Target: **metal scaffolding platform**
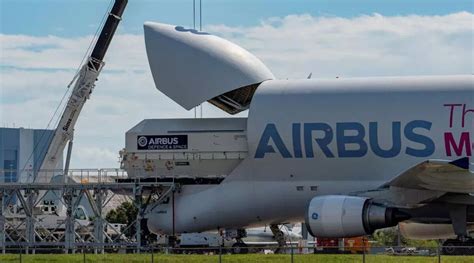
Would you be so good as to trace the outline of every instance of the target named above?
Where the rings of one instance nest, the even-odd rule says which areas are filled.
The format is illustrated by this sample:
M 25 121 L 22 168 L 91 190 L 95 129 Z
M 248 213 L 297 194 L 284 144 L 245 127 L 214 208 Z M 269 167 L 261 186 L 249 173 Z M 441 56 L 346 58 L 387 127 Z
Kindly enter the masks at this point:
M 124 171 L 117 169 L 95 169 L 91 170 L 70 170 L 68 180 L 63 179 L 59 181 L 27 183 L 0 183 L 0 247 L 4 254 L 6 250 L 18 248 L 30 253 L 35 253 L 35 249 L 48 247 L 55 248 L 61 248 L 67 253 L 74 253 L 78 249 L 101 253 L 108 248 L 133 248 L 139 251 L 144 243 L 142 239 L 142 227 L 144 215 L 149 204 L 153 202 L 159 202 L 180 188 L 181 184 L 202 183 L 211 184 L 220 182 L 223 178 L 191 178 L 187 177 L 165 178 L 145 178 L 129 179 Z M 106 211 L 112 199 L 119 195 L 130 200 L 138 212 L 134 222 L 127 227 L 120 227 L 106 220 Z M 85 202 L 89 204 L 93 213 L 87 218 L 81 217 L 80 204 Z M 46 200 L 47 193 L 56 197 L 64 211 L 60 213 L 57 207 L 52 208 L 50 201 Z M 48 173 L 58 174 L 62 171 L 48 171 Z M 4 175 L 10 171 L 0 171 L 0 175 Z M 125 233 L 134 232 L 132 237 Z

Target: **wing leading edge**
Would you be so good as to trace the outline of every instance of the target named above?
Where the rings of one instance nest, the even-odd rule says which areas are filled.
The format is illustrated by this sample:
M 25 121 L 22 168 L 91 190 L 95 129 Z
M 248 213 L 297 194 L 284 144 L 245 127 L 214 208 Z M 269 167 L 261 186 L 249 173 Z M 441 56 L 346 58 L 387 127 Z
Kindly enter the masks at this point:
M 466 157 L 452 161 L 446 160 L 426 160 L 410 168 L 382 186 L 382 188 L 391 187 L 425 190 L 444 192 L 463 193 L 467 194 L 474 193 L 474 173 L 469 170 L 469 158 L 467 157 Z

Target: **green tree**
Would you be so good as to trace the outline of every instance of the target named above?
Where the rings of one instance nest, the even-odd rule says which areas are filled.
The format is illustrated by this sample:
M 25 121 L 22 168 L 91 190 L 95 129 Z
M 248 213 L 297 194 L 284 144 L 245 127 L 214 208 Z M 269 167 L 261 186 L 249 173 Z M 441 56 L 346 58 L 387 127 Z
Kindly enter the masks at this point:
M 373 235 L 373 240 L 377 241 L 378 245 L 387 246 L 396 246 L 398 241 L 397 239 L 398 239 L 397 231 L 396 227 L 392 227 L 390 228 L 380 229 L 376 231 Z
M 115 223 L 126 224 L 127 229 L 124 234 L 128 237 L 131 238 L 135 237 L 136 233 L 136 229 L 135 222 L 138 213 L 138 209 L 130 202 L 125 202 L 116 208 L 109 211 L 106 216 L 106 220 L 110 223 Z M 151 242 L 156 241 L 157 237 L 156 235 L 148 231 L 146 224 L 145 225 L 143 220 L 141 225 L 142 233 L 142 242 Z
M 130 202 L 125 202 L 116 208 L 109 211 L 106 216 L 106 220 L 110 223 L 115 223 L 126 224 L 127 231 L 125 231 L 125 235 L 129 237 L 133 237 L 135 234 L 135 228 L 134 224 L 137 217 L 138 209 Z
M 378 245 L 387 246 L 396 246 L 398 243 L 398 232 L 397 227 L 386 228 L 377 230 L 373 235 L 373 240 L 377 241 Z M 405 238 L 401 234 L 400 239 L 401 246 L 418 247 L 433 247 L 437 246 L 437 240 L 414 240 Z

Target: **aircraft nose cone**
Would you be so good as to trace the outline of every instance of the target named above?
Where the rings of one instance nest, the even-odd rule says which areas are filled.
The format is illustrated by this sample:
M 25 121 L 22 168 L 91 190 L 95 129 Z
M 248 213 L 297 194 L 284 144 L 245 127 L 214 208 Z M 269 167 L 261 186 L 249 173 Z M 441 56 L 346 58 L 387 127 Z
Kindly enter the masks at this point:
M 241 47 L 224 39 L 207 33 L 184 27 L 153 22 L 144 22 L 145 45 L 149 64 L 156 88 L 186 109 L 189 110 L 203 102 L 230 91 L 275 78 L 269 69 L 256 57 Z
M 153 23 L 151 22 L 148 21 L 144 22 L 144 27 L 145 31 L 150 29 L 150 28 Z
M 172 234 L 173 230 L 172 223 L 172 211 L 168 204 L 161 204 L 156 206 L 153 210 L 146 214 L 147 222 L 147 226 L 149 230 L 153 233 L 158 234 L 168 234 L 166 235 Z
M 144 22 L 143 27 L 144 25 L 144 34 L 146 40 L 148 36 L 149 37 L 158 34 L 163 34 L 166 29 L 166 26 L 167 25 L 154 22 L 146 21 L 148 22 Z

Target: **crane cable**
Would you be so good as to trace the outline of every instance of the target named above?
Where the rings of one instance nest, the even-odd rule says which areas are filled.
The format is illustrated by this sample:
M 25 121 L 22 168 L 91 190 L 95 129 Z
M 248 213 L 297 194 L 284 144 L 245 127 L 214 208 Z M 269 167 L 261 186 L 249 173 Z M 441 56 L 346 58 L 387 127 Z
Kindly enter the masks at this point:
M 98 26 L 80 63 L 76 70 L 73 78 L 67 86 L 65 91 L 60 101 L 50 119 L 46 127 L 42 132 L 40 137 L 33 147 L 33 149 L 20 172 L 20 176 L 25 172 L 26 167 L 31 160 L 39 145 L 45 139 L 46 132 L 50 127 L 53 120 L 56 117 L 54 124 L 55 128 L 60 121 L 61 115 L 58 114 L 58 111 L 61 107 L 63 113 L 66 107 L 67 107 L 67 103 L 64 103 L 67 94 L 71 91 L 70 88 L 75 81 L 79 75 L 82 66 L 84 62 L 90 55 L 92 46 L 96 43 L 100 30 L 103 26 L 106 18 L 110 12 L 113 0 L 110 0 L 108 5 L 107 10 L 104 14 Z M 46 142 L 50 142 L 52 138 L 56 131 L 48 135 Z M 33 183 L 36 179 L 37 173 L 38 171 L 34 171 Z M 45 145 L 42 151 L 47 151 L 49 145 Z M 43 154 L 45 155 L 48 153 L 46 152 Z M 63 108 L 61 106 L 64 104 Z

